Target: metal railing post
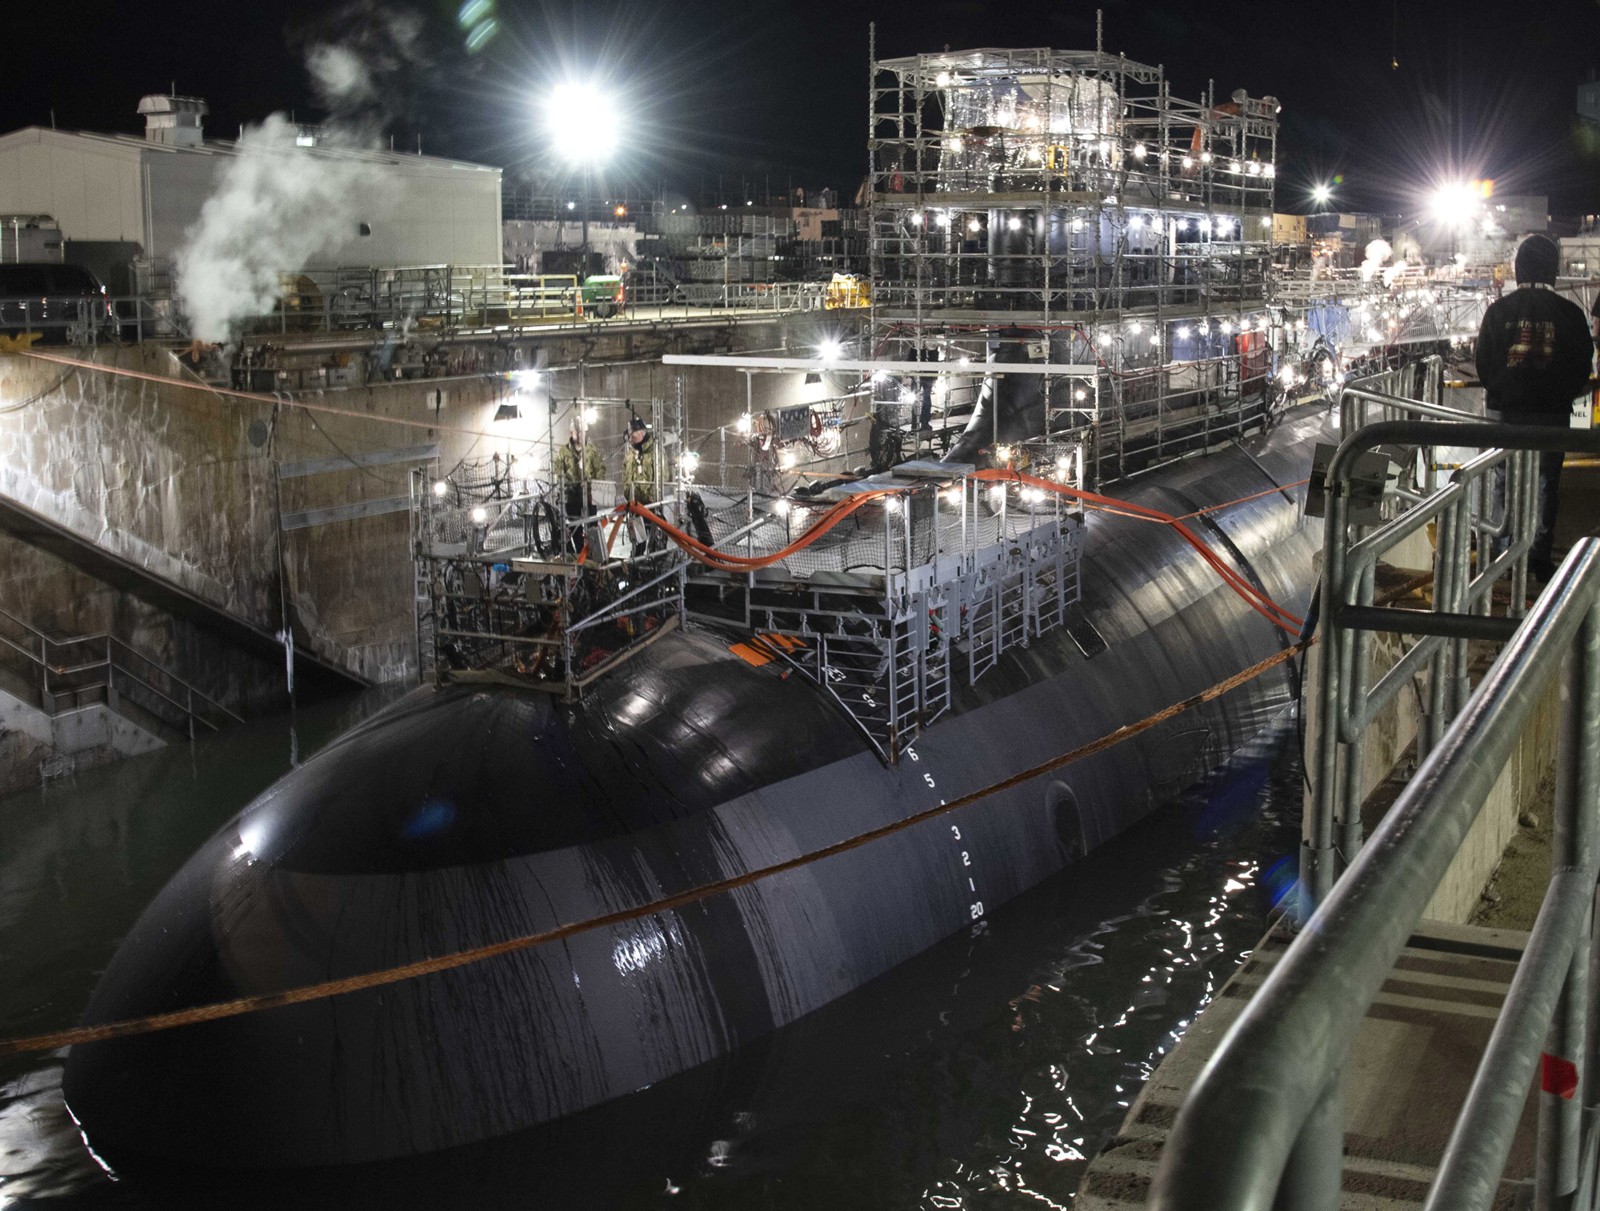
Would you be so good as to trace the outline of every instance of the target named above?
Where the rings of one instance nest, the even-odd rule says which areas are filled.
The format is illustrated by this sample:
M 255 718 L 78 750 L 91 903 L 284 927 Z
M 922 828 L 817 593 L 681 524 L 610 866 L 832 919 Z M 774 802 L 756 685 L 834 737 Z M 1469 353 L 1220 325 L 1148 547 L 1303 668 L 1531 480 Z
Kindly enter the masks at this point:
M 1300 863 L 1300 896 L 1295 915 L 1303 923 L 1331 891 L 1334 875 L 1333 820 L 1338 776 L 1336 733 L 1339 718 L 1341 651 L 1348 637 L 1337 622 L 1337 606 L 1345 603 L 1343 534 L 1345 527 L 1346 502 L 1338 482 L 1329 482 L 1323 551 L 1325 595 L 1323 610 L 1323 640 L 1320 653 L 1319 716 L 1321 731 L 1316 752 L 1317 768 L 1308 805 Z M 1335 729 L 1332 740 L 1329 735 L 1329 728 Z
M 1578 1186 L 1584 1104 L 1593 1095 L 1583 1087 L 1582 1075 L 1588 1067 L 1587 1042 L 1590 945 L 1575 946 L 1550 1029 L 1542 1064 L 1534 1206 L 1540 1211 L 1566 1211 Z M 1561 688 L 1562 707 L 1553 810 L 1552 871 L 1588 869 L 1595 843 L 1597 799 L 1600 789 L 1600 735 L 1595 735 L 1600 718 L 1600 606 L 1590 605 L 1563 672 Z M 1591 939 L 1593 895 L 1581 936 Z

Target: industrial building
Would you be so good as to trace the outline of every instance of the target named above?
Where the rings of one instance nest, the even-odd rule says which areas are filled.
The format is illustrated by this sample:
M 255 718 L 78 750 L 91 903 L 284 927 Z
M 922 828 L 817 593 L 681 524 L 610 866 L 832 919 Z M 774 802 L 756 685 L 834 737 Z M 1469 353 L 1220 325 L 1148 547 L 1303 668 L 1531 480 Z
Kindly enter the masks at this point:
M 243 143 L 205 137 L 206 102 L 198 98 L 151 94 L 138 103 L 146 124 L 143 136 L 65 131 L 31 125 L 0 136 L 0 215 L 50 216 L 67 244 L 66 256 L 106 272 L 108 265 L 138 263 L 142 282 L 159 280 L 227 168 L 238 160 Z M 346 236 L 320 252 L 316 267 L 375 267 L 426 265 L 499 266 L 501 262 L 501 169 L 437 157 L 329 143 L 312 128 L 303 128 L 288 145 L 270 148 L 285 174 L 335 166 L 362 172 L 362 200 L 371 210 L 348 224 Z M 311 266 L 282 265 L 286 272 Z

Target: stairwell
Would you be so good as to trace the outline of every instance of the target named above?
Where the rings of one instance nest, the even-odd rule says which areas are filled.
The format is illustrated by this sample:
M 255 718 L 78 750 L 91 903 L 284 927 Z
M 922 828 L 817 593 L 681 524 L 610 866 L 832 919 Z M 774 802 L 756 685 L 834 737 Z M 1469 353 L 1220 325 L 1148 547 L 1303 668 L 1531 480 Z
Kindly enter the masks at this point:
M 75 770 L 154 750 L 168 743 L 190 741 L 243 719 L 162 665 L 108 633 L 55 639 L 10 612 L 0 609 L 0 794 L 19 789 Z

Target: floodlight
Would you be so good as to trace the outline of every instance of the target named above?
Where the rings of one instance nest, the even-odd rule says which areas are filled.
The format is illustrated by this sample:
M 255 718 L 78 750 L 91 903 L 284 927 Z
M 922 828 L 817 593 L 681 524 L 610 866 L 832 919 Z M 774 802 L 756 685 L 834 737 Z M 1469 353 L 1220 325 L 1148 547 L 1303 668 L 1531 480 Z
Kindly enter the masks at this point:
M 558 155 L 573 164 L 597 164 L 605 161 L 617 148 L 620 134 L 620 116 L 609 91 L 594 81 L 558 83 L 553 89 L 546 103 L 547 129 Z
M 1461 182 L 1454 182 L 1441 185 L 1430 198 L 1430 209 L 1436 219 L 1450 226 L 1458 226 L 1468 222 L 1478 207 L 1479 193 L 1471 185 Z

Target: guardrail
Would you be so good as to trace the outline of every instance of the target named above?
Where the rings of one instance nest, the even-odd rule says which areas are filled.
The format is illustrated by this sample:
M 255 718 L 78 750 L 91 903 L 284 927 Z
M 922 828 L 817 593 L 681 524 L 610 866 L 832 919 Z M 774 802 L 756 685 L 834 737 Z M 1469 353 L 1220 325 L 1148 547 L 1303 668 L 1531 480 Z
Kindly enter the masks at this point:
M 114 636 L 104 633 L 55 640 L 9 612 L 0 609 L 0 658 L 7 655 L 40 694 L 40 705 L 49 715 L 103 701 L 115 710 L 121 697 L 193 740 L 201 729 L 214 732 L 229 724 L 243 722 L 242 717 Z
M 1325 617 L 1320 656 L 1319 734 L 1300 866 L 1306 912 L 1326 896 L 1338 874 L 1338 861 L 1350 862 L 1361 846 L 1361 781 L 1366 731 L 1377 714 L 1422 672 L 1428 673 L 1429 704 L 1418 739 L 1419 760 L 1437 743 L 1470 694 L 1469 644 L 1472 639 L 1506 640 L 1515 628 L 1528 588 L 1527 559 L 1537 524 L 1537 450 L 1600 449 L 1599 435 L 1564 429 L 1512 427 L 1441 405 L 1444 367 L 1435 357 L 1345 385 L 1339 406 L 1347 438 L 1328 467 L 1322 596 Z M 1377 563 L 1430 525 L 1435 527 L 1432 609 L 1425 611 L 1374 607 Z M 1379 630 L 1416 637 L 1413 645 L 1374 685 L 1369 681 L 1373 636 Z M 1393 454 L 1410 458 L 1412 488 L 1397 483 L 1387 493 L 1397 504 L 1385 519 L 1370 518 Z M 1495 583 L 1507 579 L 1510 602 L 1506 618 L 1489 617 Z M 1357 491 L 1367 497 L 1367 524 L 1359 527 L 1352 517 Z M 1419 390 L 1430 398 L 1403 397 L 1378 388 Z M 1451 463 L 1441 462 L 1440 449 L 1454 451 Z
M 437 266 L 403 270 L 312 271 L 292 276 L 271 312 L 241 320 L 242 330 L 250 334 L 306 335 L 406 328 L 411 325 L 439 328 L 503 328 L 577 319 L 580 288 L 576 275 L 505 274 L 497 267 Z M 174 297 L 157 295 L 132 295 L 96 299 L 64 300 L 0 299 L 0 334 L 36 332 L 47 343 L 86 345 L 119 338 L 125 341 L 190 339 L 188 325 Z M 656 320 L 697 317 L 706 311 L 763 312 L 815 311 L 823 309 L 827 285 L 819 282 L 638 283 L 628 279 L 620 318 Z M 585 305 L 585 318 L 595 313 Z
M 1592 914 L 1600 856 L 1596 838 L 1600 793 L 1600 540 L 1580 542 L 1371 839 L 1245 1008 L 1185 1101 L 1166 1144 L 1147 1204 L 1158 1211 L 1210 1211 L 1291 1207 L 1301 1211 L 1332 1211 L 1340 1205 L 1343 1133 L 1340 1081 L 1353 1038 L 1551 682 L 1566 661 L 1554 820 L 1552 879 L 1489 1042 L 1423 1206 L 1430 1211 L 1477 1211 L 1491 1207 L 1529 1089 L 1542 1063 L 1545 1074 L 1539 1109 L 1535 1207 L 1587 1211 L 1596 1205 L 1597 1118 L 1595 1059 L 1587 1034 L 1589 966 L 1600 959 Z M 1417 438 L 1421 424 L 1383 424 L 1346 442 L 1345 451 L 1378 440 Z M 1534 430 L 1553 441 L 1578 436 Z M 1498 430 L 1508 442 L 1526 431 Z

